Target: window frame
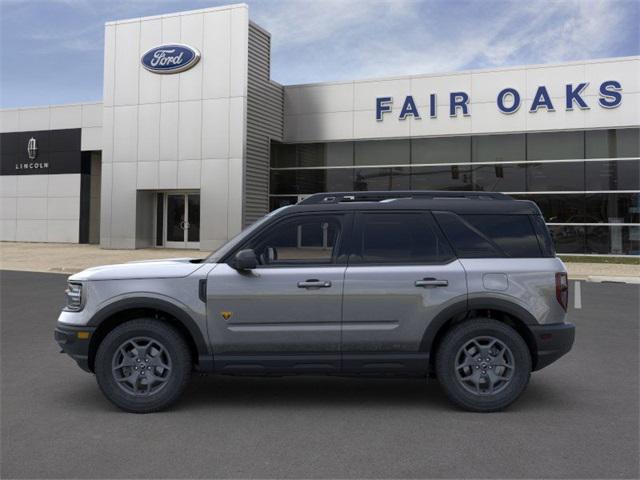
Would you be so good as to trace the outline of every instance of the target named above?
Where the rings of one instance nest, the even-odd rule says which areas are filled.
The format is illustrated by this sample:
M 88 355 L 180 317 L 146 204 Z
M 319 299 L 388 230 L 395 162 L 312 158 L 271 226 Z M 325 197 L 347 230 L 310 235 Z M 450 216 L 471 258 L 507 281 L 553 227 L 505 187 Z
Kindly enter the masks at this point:
M 390 210 L 386 211 L 374 210 L 363 210 L 354 212 L 353 227 L 351 233 L 348 260 L 348 266 L 375 266 L 384 267 L 428 265 L 437 266 L 448 265 L 458 259 L 455 250 L 440 228 L 430 210 L 406 209 L 400 210 Z M 416 214 L 423 217 L 425 222 L 425 227 L 430 228 L 433 233 L 440 241 L 449 246 L 451 256 L 441 261 L 433 261 L 429 262 L 421 261 L 412 261 L 402 262 L 398 261 L 386 262 L 372 262 L 364 261 L 362 257 L 362 243 L 364 232 L 364 218 L 368 215 L 387 215 L 391 216 L 400 214 Z
M 314 217 L 330 217 L 334 218 L 338 221 L 340 228 L 336 242 L 336 247 L 331 258 L 331 262 L 323 263 L 312 262 L 306 263 L 285 263 L 265 265 L 259 264 L 255 269 L 292 268 L 310 268 L 345 266 L 347 265 L 348 254 L 346 250 L 352 229 L 353 225 L 353 215 L 351 212 L 321 211 L 319 212 L 302 212 L 284 216 L 266 225 L 262 228 L 255 232 L 237 247 L 230 252 L 221 262 L 232 266 L 235 256 L 239 251 L 250 248 L 254 245 L 270 235 L 278 228 L 297 221 L 301 219 L 310 219 Z

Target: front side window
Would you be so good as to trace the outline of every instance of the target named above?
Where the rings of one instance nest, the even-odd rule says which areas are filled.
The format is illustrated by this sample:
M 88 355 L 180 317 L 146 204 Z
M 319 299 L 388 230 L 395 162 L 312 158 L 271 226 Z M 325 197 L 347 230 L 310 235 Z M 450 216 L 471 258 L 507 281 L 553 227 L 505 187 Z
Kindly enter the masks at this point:
M 414 264 L 445 263 L 453 258 L 453 253 L 447 242 L 435 229 L 430 215 L 420 212 L 414 213 L 363 213 L 360 218 L 359 239 L 360 252 L 355 257 L 355 263 L 380 264 Z
M 283 222 L 251 242 L 249 248 L 253 248 L 261 265 L 292 265 L 329 264 L 333 263 L 337 252 L 337 247 L 341 229 L 340 218 L 333 216 L 307 216 Z

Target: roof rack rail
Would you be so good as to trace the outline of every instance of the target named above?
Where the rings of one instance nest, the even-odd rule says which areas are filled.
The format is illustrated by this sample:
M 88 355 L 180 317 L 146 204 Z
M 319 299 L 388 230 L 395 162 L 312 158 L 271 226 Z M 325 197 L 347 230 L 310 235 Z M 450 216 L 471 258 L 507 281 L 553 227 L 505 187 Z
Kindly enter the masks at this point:
M 322 193 L 314 194 L 297 203 L 301 205 L 326 204 L 333 204 L 347 202 L 378 202 L 386 200 L 401 199 L 436 199 L 440 198 L 453 199 L 501 200 L 512 200 L 512 198 L 504 194 L 495 192 L 442 191 L 428 191 L 424 190 L 412 191 L 365 191 Z

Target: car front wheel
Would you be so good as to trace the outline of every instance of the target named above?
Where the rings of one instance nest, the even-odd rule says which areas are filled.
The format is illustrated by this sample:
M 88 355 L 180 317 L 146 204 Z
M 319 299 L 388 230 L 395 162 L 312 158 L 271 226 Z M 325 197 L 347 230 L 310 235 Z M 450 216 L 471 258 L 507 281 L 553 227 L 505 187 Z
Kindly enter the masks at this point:
M 155 319 L 135 319 L 120 325 L 107 334 L 98 347 L 95 360 L 95 370 L 97 381 L 104 395 L 114 404 L 125 411 L 136 413 L 149 413 L 165 409 L 177 400 L 190 380 L 192 365 L 189 349 L 182 335 L 169 325 Z
M 436 363 L 436 374 L 449 399 L 464 409 L 477 412 L 488 412 L 502 410 L 514 402 L 525 390 L 529 380 L 532 366 L 530 353 L 526 343 L 515 329 L 501 322 L 491 319 L 475 318 L 456 325 L 446 334 L 437 352 Z

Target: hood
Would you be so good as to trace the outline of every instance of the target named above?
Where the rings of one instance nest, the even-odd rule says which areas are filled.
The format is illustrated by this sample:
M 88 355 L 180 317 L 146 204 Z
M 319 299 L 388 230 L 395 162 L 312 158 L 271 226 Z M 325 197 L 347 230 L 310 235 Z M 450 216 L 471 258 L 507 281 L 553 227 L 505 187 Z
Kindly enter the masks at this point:
M 160 278 L 179 278 L 188 276 L 197 270 L 205 264 L 196 259 L 186 258 L 177 258 L 175 259 L 169 259 L 136 261 L 127 263 L 102 266 L 89 268 L 73 275 L 68 279 L 72 281 L 117 280 Z

